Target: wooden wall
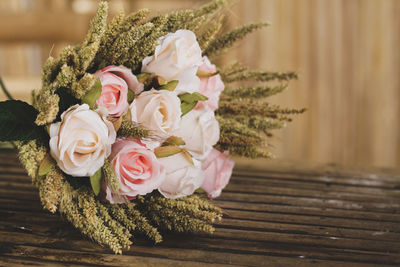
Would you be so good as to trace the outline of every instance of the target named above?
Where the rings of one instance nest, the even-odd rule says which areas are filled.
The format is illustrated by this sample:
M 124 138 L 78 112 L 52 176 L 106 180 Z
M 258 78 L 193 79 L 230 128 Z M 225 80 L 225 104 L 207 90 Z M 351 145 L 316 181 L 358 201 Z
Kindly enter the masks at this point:
M 305 107 L 309 109 L 307 113 L 299 117 L 271 141 L 272 151 L 281 159 L 302 161 L 343 163 L 353 165 L 370 165 L 400 168 L 400 0 L 233 0 L 229 13 L 231 26 L 258 21 L 270 21 L 271 26 L 253 35 L 239 45 L 226 59 L 237 57 L 250 66 L 273 70 L 297 70 L 301 79 L 291 83 L 289 91 L 270 99 L 275 103 L 296 107 Z M 96 1 L 84 0 L 1 0 L 0 5 L 0 74 L 17 97 L 27 99 L 31 88 L 40 87 L 40 65 L 49 54 L 55 54 L 68 43 L 78 42 L 84 35 Z M 129 10 L 145 7 L 160 11 L 196 6 L 206 1 L 194 0 L 164 0 L 140 1 L 111 0 L 111 9 L 114 14 L 120 7 Z

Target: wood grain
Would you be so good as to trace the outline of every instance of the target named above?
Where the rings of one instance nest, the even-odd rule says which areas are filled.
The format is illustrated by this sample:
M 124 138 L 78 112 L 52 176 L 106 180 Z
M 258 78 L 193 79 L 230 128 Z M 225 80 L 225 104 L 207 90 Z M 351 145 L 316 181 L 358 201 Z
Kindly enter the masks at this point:
M 299 73 L 299 80 L 291 83 L 288 91 L 270 99 L 274 102 L 285 106 L 306 107 L 308 111 L 294 120 L 287 128 L 280 132 L 276 132 L 277 137 L 270 141 L 272 148 L 279 158 L 325 163 L 334 163 L 396 167 L 400 167 L 400 129 L 398 125 L 400 118 L 400 106 L 398 100 L 400 96 L 400 32 L 400 1 L 394 0 L 377 1 L 373 0 L 337 0 L 333 1 L 315 0 L 255 0 L 251 1 L 237 1 L 233 8 L 232 25 L 256 21 L 269 21 L 272 25 L 268 28 L 255 34 L 237 47 L 236 52 L 229 58 L 240 58 L 250 66 L 282 71 L 295 70 Z
M 175 266 L 237 266 L 308 266 L 312 265 L 335 266 L 339 264 L 347 266 L 400 265 L 400 172 L 392 169 L 375 169 L 363 170 L 334 165 L 303 165 L 270 163 L 253 166 L 239 164 L 236 168 L 230 183 L 221 196 L 215 202 L 224 209 L 224 219 L 216 224 L 216 232 L 212 235 L 192 235 L 164 233 L 164 241 L 156 246 L 141 237 L 136 237 L 133 247 L 122 255 L 114 255 L 110 250 L 101 247 L 84 237 L 68 223 L 57 215 L 50 214 L 42 209 L 37 192 L 17 160 L 15 150 L 0 152 L 0 265 L 11 266 L 27 265 L 38 266 L 152 266 L 156 265 Z

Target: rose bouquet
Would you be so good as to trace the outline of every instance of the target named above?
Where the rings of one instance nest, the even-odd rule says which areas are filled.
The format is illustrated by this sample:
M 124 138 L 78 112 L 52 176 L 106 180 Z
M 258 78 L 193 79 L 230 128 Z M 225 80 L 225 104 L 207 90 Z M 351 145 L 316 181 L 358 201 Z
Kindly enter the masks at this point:
M 225 1 L 218 0 L 194 10 L 185 10 L 149 18 L 147 9 L 126 16 L 121 12 L 107 25 L 107 2 L 101 2 L 85 39 L 81 45 L 66 47 L 57 58 L 50 57 L 43 66 L 42 88 L 32 92 L 32 106 L 20 101 L 10 100 L 0 103 L 0 141 L 16 141 L 20 160 L 38 188 L 43 207 L 53 213 L 57 211 L 83 233 L 100 244 L 109 246 L 117 254 L 130 247 L 133 233 L 142 233 L 157 242 L 161 241 L 160 229 L 182 232 L 213 232 L 212 222 L 222 217 L 222 211 L 207 198 L 217 198 L 229 181 L 234 164 L 228 153 L 249 157 L 270 157 L 265 148 L 265 138 L 271 135 L 270 130 L 283 127 L 292 114 L 300 113 L 304 110 L 285 109 L 269 104 L 265 98 L 286 89 L 286 81 L 296 77 L 295 73 L 277 73 L 250 70 L 237 62 L 218 69 L 212 62 L 215 57 L 251 32 L 267 24 L 251 24 L 220 35 Z M 268 81 L 278 81 L 274 86 L 268 85 Z

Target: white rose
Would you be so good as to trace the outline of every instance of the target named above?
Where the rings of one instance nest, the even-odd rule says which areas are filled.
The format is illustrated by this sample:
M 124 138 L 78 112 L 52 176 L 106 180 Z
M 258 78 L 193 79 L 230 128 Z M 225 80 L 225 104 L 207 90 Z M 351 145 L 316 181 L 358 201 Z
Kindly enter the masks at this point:
M 193 164 L 182 154 L 184 153 L 179 153 L 168 157 L 160 158 L 159 159 L 160 164 L 163 165 L 166 171 L 166 176 L 164 181 L 161 185 L 158 190 L 164 197 L 169 198 L 177 198 L 187 196 L 193 194 L 195 190 L 199 188 L 202 184 L 204 179 L 204 174 L 201 168 L 201 163 L 195 159 L 193 159 Z
M 70 175 L 79 177 L 88 176 L 92 176 L 97 170 L 103 166 L 105 158 L 109 156 L 111 152 L 111 145 L 115 142 L 116 136 L 115 130 L 111 122 L 106 120 L 107 112 L 104 108 L 96 111 L 90 110 L 87 104 L 72 106 L 61 115 L 61 122 L 51 124 L 50 129 L 50 152 L 52 156 L 56 161 L 61 170 Z
M 219 124 L 215 117 L 214 112 L 207 107 L 209 106 L 203 106 L 201 109 L 193 110 L 183 116 L 180 123 L 179 129 L 173 132 L 173 135 L 180 137 L 185 141 L 185 145 L 183 147 L 190 151 L 196 159 L 200 160 L 204 160 L 212 149 L 214 145 L 218 142 L 220 133 Z
M 135 98 L 130 107 L 133 122 L 137 123 L 159 135 L 164 136 L 178 128 L 181 116 L 180 100 L 175 93 L 167 90 L 156 90 L 152 89 L 152 90 L 144 92 Z
M 198 90 L 200 84 L 200 80 L 196 75 L 198 67 L 202 64 L 202 60 L 201 49 L 193 32 L 188 30 L 179 30 L 174 33 L 170 33 L 162 37 L 158 41 L 158 46 L 156 47 L 154 55 L 145 58 L 142 63 L 142 72 L 150 72 L 162 77 L 168 81 L 175 80 L 179 81 L 175 91 L 178 94 L 186 92 L 192 93 Z

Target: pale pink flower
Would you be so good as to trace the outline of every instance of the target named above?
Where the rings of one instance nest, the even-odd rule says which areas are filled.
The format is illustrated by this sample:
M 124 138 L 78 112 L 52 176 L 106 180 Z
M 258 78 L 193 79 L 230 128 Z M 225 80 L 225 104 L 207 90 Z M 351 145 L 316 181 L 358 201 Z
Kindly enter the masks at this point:
M 208 97 L 208 100 L 204 101 L 199 101 L 195 108 L 195 109 L 199 109 L 206 105 L 214 112 L 218 107 L 220 93 L 225 89 L 224 83 L 223 83 L 219 74 L 209 77 L 200 77 L 200 82 L 199 93 L 200 93 Z M 203 57 L 203 63 L 198 70 L 208 74 L 212 74 L 216 72 L 216 66 L 210 63 L 207 57 Z
M 108 186 L 106 190 L 107 195 L 106 198 L 111 203 L 121 203 L 133 198 L 138 195 L 146 195 L 159 187 L 165 178 L 165 171 L 163 166 L 159 164 L 159 162 L 154 153 L 145 146 L 140 140 L 130 139 L 119 139 L 112 147 L 112 152 L 110 158 L 115 171 L 116 176 L 119 182 L 121 188 L 119 192 L 113 192 Z
M 96 72 L 95 76 L 101 79 L 102 89 L 101 96 L 97 99 L 96 104 L 98 106 L 102 106 L 108 109 L 110 116 L 115 117 L 119 117 L 125 113 L 128 109 L 129 105 L 128 100 L 128 89 L 132 90 L 136 95 L 143 91 L 143 85 L 137 80 L 136 76 L 132 74 L 131 70 L 125 67 L 121 66 L 115 66 L 111 65 Z
M 208 155 L 208 157 L 203 161 L 202 168 L 205 174 L 205 178 L 201 187 L 207 193 L 210 198 L 214 198 L 218 197 L 221 193 L 222 189 L 228 184 L 231 176 L 234 165 L 234 161 L 228 158 L 228 150 L 222 153 L 215 149 L 213 149 Z

